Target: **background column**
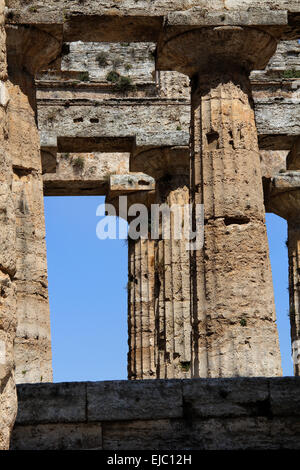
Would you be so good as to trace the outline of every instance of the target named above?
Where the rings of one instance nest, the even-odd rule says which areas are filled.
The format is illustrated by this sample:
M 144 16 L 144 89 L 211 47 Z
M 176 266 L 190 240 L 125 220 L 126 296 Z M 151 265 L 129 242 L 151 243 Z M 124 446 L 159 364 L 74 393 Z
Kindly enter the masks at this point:
M 151 241 L 151 261 L 153 265 L 151 277 L 154 273 L 152 288 L 153 295 L 150 303 L 155 315 L 155 346 L 154 350 L 155 364 L 155 378 L 187 378 L 193 375 L 192 360 L 192 327 L 190 285 L 190 253 L 187 249 L 187 241 L 184 237 L 176 240 L 175 231 L 176 219 L 171 211 L 170 224 L 170 236 L 167 240 L 163 238 L 163 229 L 161 220 L 159 230 L 159 239 Z M 184 207 L 189 204 L 189 154 L 186 148 L 161 148 L 144 151 L 133 156 L 131 160 L 131 171 L 144 171 L 156 179 L 156 187 L 155 204 L 164 205 L 169 208 L 176 204 L 182 217 L 181 234 L 184 235 L 183 225 Z

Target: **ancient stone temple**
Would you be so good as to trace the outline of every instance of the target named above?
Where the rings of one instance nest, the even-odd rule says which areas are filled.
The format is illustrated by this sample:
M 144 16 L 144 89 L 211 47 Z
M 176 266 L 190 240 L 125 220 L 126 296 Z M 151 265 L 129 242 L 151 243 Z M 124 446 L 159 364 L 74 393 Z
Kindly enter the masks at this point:
M 71 1 L 0 0 L 0 98 L 2 158 L 0 164 L 0 449 L 258 449 L 299 448 L 300 302 L 300 37 L 300 1 L 216 0 L 176 0 L 165 2 L 158 0 L 79 0 Z M 128 381 L 52 384 L 52 360 L 43 196 L 100 195 L 123 217 L 118 198 L 126 195 L 130 204 L 144 204 L 149 210 L 155 204 L 169 208 L 176 204 L 182 214 L 189 203 L 192 207 L 191 226 L 196 227 L 196 207 L 203 206 L 204 242 L 197 250 L 187 250 L 188 240 L 177 238 L 175 219 L 170 217 L 169 239 L 163 237 L 164 225 L 160 222 L 156 239 L 150 226 L 146 236 L 128 239 Z M 291 340 L 295 377 L 283 379 L 265 217 L 267 211 L 287 219 Z

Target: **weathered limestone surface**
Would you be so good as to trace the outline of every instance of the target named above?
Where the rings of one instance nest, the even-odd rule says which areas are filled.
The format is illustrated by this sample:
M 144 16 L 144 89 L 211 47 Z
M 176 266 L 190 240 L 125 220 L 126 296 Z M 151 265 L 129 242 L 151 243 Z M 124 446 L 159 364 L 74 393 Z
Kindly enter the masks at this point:
M 133 138 L 137 136 L 142 139 L 149 135 L 157 138 L 165 127 L 169 134 L 175 138 L 177 134 L 188 141 L 187 131 L 189 124 L 189 108 L 185 102 L 170 100 L 162 100 L 158 98 L 134 99 L 118 99 L 87 101 L 70 100 L 67 108 L 64 101 L 58 102 L 53 101 L 46 103 L 39 103 L 39 127 L 44 132 L 48 131 L 61 139 L 63 145 L 67 138 L 125 138 Z M 164 145 L 170 145 L 168 141 Z M 148 112 L 151 106 L 151 113 Z
M 80 41 L 79 42 L 67 44 L 68 52 L 63 56 L 61 70 L 66 71 L 88 72 L 90 81 L 106 81 L 109 73 L 114 71 L 123 76 L 129 77 L 130 81 L 135 84 L 140 83 L 155 83 L 155 63 L 154 54 L 156 45 L 152 43 L 84 43 Z
M 112 197 L 122 190 L 128 164 L 124 152 L 134 152 L 135 172 L 148 173 L 156 178 L 156 202 L 184 206 L 189 200 L 188 171 L 167 153 L 156 157 L 161 146 L 187 145 L 190 125 L 192 138 L 192 200 L 205 206 L 206 235 L 204 248 L 190 260 L 183 241 L 177 242 L 172 225 L 171 240 L 129 242 L 130 272 L 135 289 L 129 298 L 130 340 L 129 374 L 131 378 L 260 375 L 281 375 L 280 360 L 265 225 L 261 173 L 252 97 L 248 75 L 251 70 L 265 68 L 275 84 L 265 83 L 266 74 L 253 74 L 258 85 L 254 95 L 260 147 L 265 149 L 289 151 L 286 170 L 298 170 L 299 154 L 299 81 L 296 73 L 299 47 L 293 42 L 282 44 L 273 61 L 268 63 L 276 48 L 276 40 L 295 40 L 300 35 L 300 6 L 298 1 L 220 0 L 114 1 L 51 0 L 45 2 L 22 0 L 7 0 L 6 17 L 10 85 L 6 83 L 5 36 L 1 28 L 2 51 L 0 77 L 3 158 L 0 167 L 2 212 L 0 263 L 0 448 L 6 448 L 15 413 L 14 354 L 17 362 L 17 379 L 21 381 L 51 380 L 51 358 L 42 185 L 54 194 L 108 193 Z M 79 395 L 74 399 L 83 414 L 78 421 L 68 387 L 47 388 L 58 400 L 60 393 L 68 400 L 67 411 L 41 422 L 32 419 L 46 408 L 44 402 L 15 437 L 15 448 L 118 448 L 142 446 L 186 448 L 186 441 L 191 448 L 299 448 L 299 426 L 286 404 L 286 386 L 292 398 L 294 414 L 298 414 L 294 382 L 263 381 L 247 384 L 256 386 L 256 394 L 245 392 L 242 382 L 234 382 L 238 395 L 238 404 L 230 383 L 219 381 L 217 393 L 209 381 L 204 392 L 193 382 L 139 383 L 136 388 L 115 384 L 82 384 L 75 387 Z M 299 175 L 273 176 L 279 163 L 265 159 L 264 179 L 267 205 L 276 213 L 283 211 L 289 223 L 291 323 L 296 375 L 299 371 Z M 51 63 L 53 77 L 65 79 L 76 91 L 49 83 L 41 87 L 39 121 L 44 135 L 42 160 L 36 126 L 36 102 L 34 76 Z M 220 415 L 201 406 L 207 394 L 212 394 Z M 190 121 L 189 81 L 183 74 L 192 77 L 192 117 Z M 18 328 L 14 352 L 16 288 Z M 102 155 L 108 151 L 122 152 L 120 159 Z M 227 399 L 231 395 L 230 412 L 217 398 Z M 136 198 L 141 199 L 141 183 L 135 180 Z M 290 69 L 281 74 L 283 60 Z M 109 176 L 114 167 L 118 174 L 115 179 Z M 114 397 L 112 409 L 105 396 Z M 77 39 L 91 43 L 73 45 Z M 131 69 L 130 57 L 137 66 Z M 141 161 L 146 156 L 149 168 Z M 133 48 L 135 40 L 143 43 Z M 36 389 L 42 396 L 45 389 Z
M 286 161 L 288 153 L 287 151 L 272 151 L 260 150 L 261 173 L 263 178 L 270 178 L 274 176 L 280 172 L 286 170 Z
M 253 378 L 144 381 L 50 384 L 30 384 L 18 386 L 19 410 L 11 445 L 11 449 L 42 450 L 87 449 L 120 450 L 138 450 L 142 449 L 157 450 L 197 450 L 274 449 L 299 449 L 300 436 L 299 417 L 300 412 L 299 393 L 299 377 L 295 378 Z
M 255 80 L 256 79 L 262 80 L 279 79 L 283 79 L 292 78 L 296 71 L 300 71 L 300 45 L 298 41 L 281 41 L 278 45 L 277 50 L 273 57 L 270 60 L 265 70 L 263 71 L 255 71 L 251 73 L 251 78 Z
M 167 145 L 172 136 L 171 146 L 175 144 L 174 139 L 188 138 L 190 99 L 189 78 L 181 73 L 166 71 L 155 71 L 154 58 L 152 54 L 153 43 L 143 43 L 133 48 L 131 43 L 86 43 L 79 42 L 68 44 L 63 56 L 63 73 L 41 74 L 37 82 L 38 90 L 37 96 L 39 105 L 40 129 L 45 134 L 63 138 L 64 143 L 68 137 L 68 147 L 62 142 L 64 151 L 78 151 L 79 140 L 70 147 L 70 140 L 77 134 L 78 138 L 86 132 L 85 146 L 82 151 L 97 151 L 88 139 L 99 138 L 105 133 L 124 139 L 126 134 L 141 136 L 148 140 L 147 133 L 151 132 L 148 125 L 148 117 L 144 115 L 143 106 L 151 107 L 151 114 L 157 116 L 159 107 L 164 130 L 170 133 L 163 145 Z M 300 81 L 289 75 L 285 78 L 283 73 L 274 72 L 271 60 L 266 71 L 255 72 L 251 75 L 260 148 L 275 150 L 289 150 L 300 133 L 297 111 L 299 104 Z M 284 73 L 291 72 L 288 52 L 290 47 L 297 52 L 298 45 L 297 41 L 280 42 L 281 48 L 277 55 L 282 64 L 285 64 Z M 112 84 L 107 78 L 112 71 L 129 81 L 123 90 L 119 88 L 118 81 Z M 122 112 L 121 121 L 116 119 L 116 107 L 122 108 L 127 115 L 128 126 L 125 130 Z M 77 109 L 81 105 L 81 114 L 74 123 L 70 120 L 76 105 Z M 133 104 L 137 113 L 139 125 L 131 119 Z M 299 57 L 294 56 L 293 62 L 299 69 Z M 100 107 L 99 116 L 95 116 L 94 106 Z M 123 147 L 119 145 L 119 151 L 124 149 L 125 141 Z M 103 130 L 98 128 L 101 121 Z M 48 146 L 43 144 L 45 151 Z
M 6 39 L 3 23 L 4 1 L 0 1 L 0 46 L 1 50 L 0 61 L 0 115 L 1 119 L 0 138 L 1 153 L 0 168 L 0 290 L 0 450 L 8 449 L 11 431 L 14 423 L 17 411 L 17 401 L 14 372 L 14 353 L 13 346 L 16 334 L 17 321 L 16 314 L 16 302 L 14 276 L 16 271 L 16 255 L 15 250 L 16 236 L 14 202 L 12 191 L 12 184 L 13 176 L 10 144 L 8 140 L 9 130 L 7 107 L 10 99 L 7 84 Z
M 167 1 L 155 0 L 150 3 L 146 0 L 139 1 L 127 0 L 117 2 L 109 0 L 100 3 L 94 0 L 82 2 L 78 0 L 71 3 L 65 0 L 58 1 L 52 0 L 46 4 L 34 1 L 28 5 L 25 0 L 8 0 L 7 20 L 11 23 L 30 24 L 39 24 L 58 35 L 63 35 L 66 41 L 134 41 L 156 41 L 162 31 L 165 35 L 171 32 L 177 34 L 186 28 L 230 25 L 259 26 L 271 31 L 274 36 L 289 39 L 297 39 L 299 35 L 299 3 L 285 0 L 272 1 L 246 0 L 215 0 L 208 2 L 204 0 L 187 0 Z
M 117 174 L 120 175 L 129 173 L 129 153 L 112 153 L 108 152 L 104 153 L 94 152 L 96 153 L 59 153 L 54 165 L 55 172 L 48 173 L 45 168 L 43 179 L 44 185 L 44 196 L 57 196 L 70 195 L 74 196 L 87 195 L 107 195 L 108 191 L 109 175 Z
M 112 96 L 108 93 L 109 88 L 102 89 L 100 84 L 105 78 L 104 70 L 108 71 L 114 66 L 120 67 L 120 72 L 124 73 L 124 66 L 130 59 L 130 44 L 122 45 L 92 44 L 90 51 L 87 44 L 77 44 L 72 43 L 69 52 L 64 57 L 64 67 L 70 71 L 84 72 L 84 64 L 91 64 L 91 68 L 98 67 L 102 75 L 94 76 L 95 83 L 93 87 L 85 85 L 72 89 L 71 84 L 67 81 L 61 83 L 60 87 L 56 86 L 52 88 L 54 82 L 49 81 L 47 87 L 43 75 L 39 84 L 39 103 L 41 128 L 49 140 L 53 139 L 57 146 L 66 151 L 93 149 L 93 145 L 110 145 L 109 141 L 105 144 L 105 134 L 112 131 L 124 139 L 131 138 L 138 133 L 143 134 L 137 138 L 149 146 L 149 137 L 146 132 L 153 127 L 145 123 L 146 111 L 136 115 L 137 119 L 132 123 L 133 107 L 133 95 L 137 92 L 133 90 L 126 92 L 126 96 L 121 96 L 120 92 L 110 85 Z M 280 83 L 274 86 L 269 83 L 261 85 L 254 76 L 255 84 L 256 120 L 260 123 L 262 131 L 260 143 L 268 148 L 273 146 L 269 143 L 276 138 L 275 149 L 280 141 L 279 148 L 288 148 L 299 131 L 293 102 L 297 104 L 298 91 L 290 80 L 283 90 Z M 94 166 L 93 161 L 83 155 L 79 155 L 84 161 L 82 167 L 74 168 L 72 164 L 77 162 L 78 155 L 61 154 L 58 158 L 56 164 L 56 172 L 44 174 L 44 181 L 46 194 L 78 194 L 105 194 L 109 190 L 106 181 L 106 170 L 97 164 L 97 170 L 93 175 L 90 171 L 90 165 Z M 173 105 L 174 113 L 164 113 L 164 129 L 169 128 L 172 135 L 182 132 L 187 133 L 190 120 L 186 118 L 182 121 L 177 121 L 181 110 L 186 117 L 189 107 L 189 79 L 181 73 L 159 71 L 156 77 L 157 85 L 157 92 L 161 99 L 134 99 L 135 112 L 136 114 L 136 104 L 151 103 L 151 115 L 156 113 L 156 106 L 164 109 L 165 104 Z M 131 351 L 135 351 L 141 358 L 143 351 L 149 360 L 151 353 L 145 352 L 142 344 L 144 339 L 148 345 L 147 335 L 152 338 L 149 342 L 153 341 L 153 327 L 144 332 L 148 325 L 153 323 L 153 314 L 145 319 L 134 310 L 139 304 L 139 297 L 138 293 L 146 291 L 153 280 L 149 271 L 149 285 L 138 273 L 137 282 L 132 289 L 133 301 L 129 304 L 133 307 L 131 327 L 136 328 L 136 333 L 129 331 L 138 338 L 138 342 L 131 338 L 132 344 Z M 255 211 L 259 211 L 261 223 L 256 228 L 250 222 L 252 245 L 250 246 L 255 247 L 255 236 L 263 237 L 265 245 L 266 241 L 263 225 L 263 211 L 260 181 L 257 177 L 257 186 L 250 184 L 240 187 L 238 194 L 241 201 L 251 197 L 255 200 L 254 211 L 250 216 L 255 215 Z M 212 179 L 215 179 L 213 170 L 206 184 L 206 198 L 205 203 L 208 209 L 208 217 L 220 217 L 224 203 L 219 198 L 223 194 L 222 179 L 218 176 L 215 180 L 216 197 L 210 191 Z M 285 168 L 285 162 L 286 152 L 264 152 L 261 163 L 262 175 L 266 178 L 273 176 L 276 172 Z M 259 277 L 258 273 L 263 272 L 266 261 L 264 253 L 266 248 L 260 247 L 256 249 L 262 258 L 261 265 L 257 265 L 256 261 L 249 258 L 249 280 L 253 277 Z M 221 238 L 230 233 L 231 228 L 223 228 L 210 223 L 208 228 L 212 236 Z M 249 315 L 250 303 L 249 298 L 245 305 L 242 317 L 237 319 L 241 331 L 250 330 L 254 325 L 241 326 L 248 322 L 243 315 Z M 243 181 L 247 181 L 249 174 L 244 165 L 248 163 L 240 156 L 244 153 L 239 151 L 240 164 L 236 165 L 241 173 L 238 177 Z M 226 202 L 234 207 L 236 195 L 236 186 L 232 184 L 227 187 Z M 107 63 L 102 70 L 97 61 L 97 56 L 101 51 L 106 53 L 104 58 Z M 143 367 L 141 360 L 139 366 L 133 361 L 132 370 L 138 370 L 138 378 L 149 377 L 142 375 Z M 147 253 L 149 248 L 145 240 L 143 247 L 138 243 L 134 244 L 137 250 L 144 251 L 146 265 Z M 138 255 L 135 261 L 135 248 L 132 252 L 133 271 L 137 269 L 141 261 Z M 120 106 L 124 106 L 124 114 L 120 117 L 120 121 L 116 122 L 114 109 L 118 110 Z M 282 108 L 291 106 L 291 112 L 284 125 Z M 238 275 L 238 282 L 233 292 L 233 297 L 237 297 L 237 292 L 244 290 Z M 271 113 L 280 117 L 279 121 L 271 129 L 270 120 Z M 228 167 L 225 171 L 229 174 L 232 169 L 230 151 L 226 155 Z M 57 119 L 52 104 L 60 104 L 59 108 L 63 112 Z M 245 225 L 240 235 L 246 248 L 247 227 Z M 106 110 L 94 117 L 94 103 Z M 146 62 L 149 58 L 146 43 L 138 51 L 141 55 L 147 52 L 145 56 Z M 131 143 L 123 140 L 119 145 L 130 150 Z M 252 163 L 254 174 L 257 169 L 258 152 Z M 117 53 L 121 55 L 122 59 L 121 64 L 113 64 Z M 149 60 L 148 69 L 149 77 L 153 70 L 153 61 Z M 157 143 L 159 130 L 152 133 L 153 142 Z M 228 249 L 234 259 L 237 244 Z M 153 361 L 152 366 L 144 365 L 151 377 L 153 373 Z M 77 104 L 76 110 L 81 111 L 81 115 L 76 116 L 71 108 Z M 133 60 L 133 71 L 137 61 L 137 67 L 141 57 Z M 270 286 L 269 264 L 267 268 L 269 272 L 266 282 Z M 88 105 L 87 112 L 83 112 L 82 104 Z M 218 293 L 225 296 L 226 287 Z M 230 255 L 226 252 L 223 265 Z M 245 255 L 242 263 L 247 265 L 247 259 Z M 231 265 L 236 266 L 237 260 L 233 259 Z M 102 143 L 94 142 L 97 136 Z M 138 169 L 145 171 L 142 163 Z M 129 376 L 135 376 L 136 372 L 130 372 Z M 161 115 L 157 120 L 158 125 L 161 121 Z M 166 144 L 168 139 L 164 138 L 162 142 Z M 249 149 L 253 147 L 248 139 Z M 252 192 L 248 195 L 249 185 Z M 112 154 L 106 154 L 110 160 Z M 115 173 L 124 173 L 118 169 Z M 286 132 L 286 139 L 281 135 Z M 176 124 L 176 131 L 174 127 L 174 117 Z M 280 139 L 277 139 L 280 128 Z M 133 358 L 135 353 L 128 355 Z M 54 91 L 54 101 L 51 95 Z M 267 361 L 263 359 L 264 367 Z M 228 344 L 233 340 L 227 339 Z M 269 110 L 266 114 L 265 106 Z M 82 137 L 89 135 L 89 139 Z M 180 98 L 180 107 L 177 106 Z M 210 263 L 214 264 L 215 258 Z M 248 58 L 252 54 L 248 52 Z M 99 131 L 100 121 L 102 125 Z M 143 130 L 140 129 L 143 122 Z M 111 109 L 107 112 L 106 107 Z M 262 305 L 261 311 L 265 310 Z M 270 117 L 265 119 L 265 115 Z M 102 132 L 104 122 L 104 132 Z M 231 143 L 229 149 L 233 147 Z M 99 134 L 103 135 L 102 139 Z
M 276 45 L 271 37 L 259 31 L 236 28 L 222 28 L 215 30 L 200 30 L 186 33 L 167 42 L 161 54 L 173 61 L 174 67 L 181 72 L 185 70 L 193 77 L 191 130 L 192 134 L 192 187 L 194 204 L 203 204 L 205 213 L 204 248 L 195 252 L 193 263 L 194 275 L 193 289 L 194 311 L 198 324 L 197 348 L 194 361 L 201 377 L 256 376 L 272 376 L 281 375 L 281 363 L 275 315 L 272 280 L 265 223 L 262 185 L 259 154 L 249 78 L 246 70 L 263 67 L 274 52 Z M 188 48 L 194 50 L 193 55 L 185 56 Z
M 140 245 L 151 251 L 144 259 L 148 261 L 143 265 L 143 254 L 135 251 L 135 255 L 146 275 L 149 269 L 149 286 L 152 291 L 150 296 L 148 289 L 143 292 L 139 304 L 139 312 L 135 312 L 137 318 L 141 317 L 144 311 L 149 311 L 151 315 L 149 334 L 151 343 L 153 339 L 153 330 L 155 331 L 153 352 L 155 369 L 151 368 L 153 378 L 190 378 L 194 372 L 192 368 L 192 319 L 191 312 L 189 251 L 187 249 L 188 242 L 183 234 L 184 206 L 189 204 L 189 153 L 187 147 L 154 149 L 138 153 L 131 158 L 130 167 L 132 171 L 138 171 L 143 167 L 145 172 L 156 179 L 156 186 L 155 203 L 163 207 L 172 209 L 168 224 L 167 219 L 160 223 L 158 239 L 147 242 L 139 241 Z M 136 320 L 136 328 L 129 332 L 135 336 L 130 341 L 149 341 L 147 327 L 139 327 Z M 137 373 L 129 371 L 129 378 L 148 378 L 143 372 L 143 364 L 140 364 Z M 179 227 L 181 239 L 175 234 Z M 135 282 L 136 274 L 132 272 L 132 281 Z M 178 210 L 177 214 L 173 213 L 175 204 Z M 136 299 L 136 295 L 132 299 L 134 309 Z M 133 354 L 140 354 L 140 350 L 134 350 Z
M 135 240 L 128 238 L 128 270 L 129 274 L 128 279 L 128 343 L 129 347 L 128 358 L 128 378 L 131 380 L 152 379 L 157 378 L 156 373 L 157 357 L 155 309 L 155 305 L 154 301 L 155 295 L 155 254 L 154 250 L 155 242 L 150 239 L 141 239 Z
M 38 58 L 33 56 L 35 51 L 30 50 L 30 40 L 35 39 L 28 36 L 27 30 L 17 30 L 14 35 L 10 29 L 8 40 L 8 58 L 10 85 L 9 90 L 11 97 L 8 110 L 9 120 L 9 136 L 14 174 L 13 183 L 13 189 L 16 218 L 16 242 L 15 247 L 17 259 L 15 278 L 17 293 L 17 314 L 18 320 L 17 337 L 15 341 L 16 382 L 52 381 L 50 318 L 48 298 L 47 267 L 43 197 L 43 189 L 39 135 L 36 124 L 33 76 L 38 65 Z M 22 66 L 24 60 L 28 69 Z

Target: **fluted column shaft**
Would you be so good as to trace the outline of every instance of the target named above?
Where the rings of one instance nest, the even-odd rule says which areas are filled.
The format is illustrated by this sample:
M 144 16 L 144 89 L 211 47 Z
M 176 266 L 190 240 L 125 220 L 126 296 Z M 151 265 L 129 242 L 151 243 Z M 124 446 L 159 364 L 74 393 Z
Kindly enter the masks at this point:
M 290 305 L 290 314 L 291 334 L 292 348 L 294 367 L 294 372 L 295 376 L 300 376 L 300 217 L 288 222 L 288 243 L 289 265 L 289 283 Z
M 190 253 L 187 249 L 187 241 L 184 237 L 184 232 L 181 239 L 175 239 L 176 220 L 172 212 L 170 219 L 170 239 L 164 239 L 161 231 L 159 240 L 155 241 L 155 299 L 157 359 L 157 378 L 188 378 L 192 376 L 192 327 L 190 285 Z M 157 183 L 157 204 L 166 204 L 171 208 L 177 207 L 184 221 L 184 206 L 189 204 L 189 175 L 169 175 L 165 178 L 161 178 Z
M 156 178 L 156 190 L 154 202 L 165 216 L 159 218 L 158 239 L 129 241 L 129 276 L 130 286 L 129 309 L 129 334 L 130 338 L 129 369 L 135 370 L 135 374 L 129 374 L 129 378 L 184 378 L 191 377 L 193 373 L 192 362 L 192 327 L 190 285 L 190 253 L 187 248 L 184 229 L 184 207 L 189 204 L 189 156 L 186 148 L 165 148 L 146 151 L 134 156 L 131 162 L 131 171 L 143 171 Z M 165 210 L 169 211 L 167 216 Z M 151 231 L 149 226 L 149 237 Z
M 36 122 L 35 91 L 34 78 L 35 70 L 26 69 L 30 62 L 22 49 L 27 33 L 21 29 L 14 32 L 9 30 L 8 37 L 9 91 L 11 99 L 8 107 L 9 123 L 9 135 L 10 149 L 13 167 L 13 193 L 16 217 L 16 240 L 15 249 L 17 258 L 15 280 L 17 295 L 17 317 L 18 321 L 17 334 L 15 342 L 16 383 L 52 382 L 52 362 L 47 270 L 47 256 L 45 238 L 45 229 L 43 185 L 39 135 Z
M 162 49 L 162 54 L 167 60 L 169 67 L 173 64 L 175 69 L 188 74 L 192 79 L 191 152 L 191 178 L 193 204 L 204 204 L 205 221 L 203 249 L 195 252 L 192 261 L 193 283 L 193 316 L 197 325 L 193 363 L 200 377 L 271 376 L 281 375 L 281 362 L 276 322 L 272 280 L 267 239 L 258 143 L 249 78 L 249 71 L 254 68 L 263 68 L 276 49 L 276 43 L 268 34 L 248 28 L 232 27 L 217 27 L 189 31 L 168 40 Z
M 199 345 L 198 356 L 200 376 L 264 376 L 281 375 L 279 346 L 277 334 L 271 270 L 264 214 L 262 183 L 257 137 L 248 76 L 242 69 L 232 67 L 230 71 L 214 71 L 209 75 L 198 76 L 194 81 L 192 97 L 192 159 L 193 193 L 195 204 L 204 204 L 205 222 L 205 242 L 203 251 L 195 252 L 195 273 L 194 294 L 197 300 L 196 309 L 199 323 L 198 334 Z
M 154 241 L 147 239 L 132 240 L 128 238 L 128 269 L 129 273 L 128 282 L 128 324 L 129 342 L 128 365 L 128 379 L 147 379 L 156 378 L 156 360 L 157 362 L 155 343 L 154 275 Z

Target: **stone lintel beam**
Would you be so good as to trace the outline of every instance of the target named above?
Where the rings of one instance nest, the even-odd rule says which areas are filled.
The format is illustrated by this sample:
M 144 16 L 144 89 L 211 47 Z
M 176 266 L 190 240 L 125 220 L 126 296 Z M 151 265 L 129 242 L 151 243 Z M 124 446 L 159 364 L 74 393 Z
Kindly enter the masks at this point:
M 57 25 L 63 33 L 65 40 L 70 41 L 136 41 L 155 40 L 165 25 L 164 31 L 170 29 L 177 32 L 187 27 L 236 25 L 251 26 L 257 26 L 272 29 L 273 33 L 280 37 L 297 38 L 299 34 L 299 3 L 285 0 L 271 1 L 265 1 L 262 9 L 262 2 L 258 0 L 231 0 L 224 5 L 224 1 L 218 0 L 207 4 L 207 1 L 192 0 L 188 2 L 177 0 L 165 3 L 158 0 L 151 1 L 151 6 L 145 1 L 138 2 L 131 0 L 126 0 L 118 3 L 117 8 L 115 3 L 108 0 L 100 3 L 95 0 L 87 2 L 76 1 L 72 2 L 51 0 L 44 4 L 35 0 L 28 5 L 21 0 L 8 0 L 7 21 L 12 24 Z
M 272 96 L 264 98 L 255 98 L 255 115 L 256 123 L 259 139 L 259 145 L 261 149 L 278 150 L 290 150 L 295 144 L 300 133 L 300 127 L 299 112 L 300 102 L 299 93 L 294 97 L 289 98 Z
M 85 196 L 89 195 L 106 196 L 109 192 L 109 175 L 116 174 L 120 176 L 129 172 L 129 153 L 125 152 L 95 152 L 91 153 L 58 153 L 57 158 L 55 172 L 43 174 L 44 196 Z
M 82 103 L 62 101 L 58 104 L 47 102 L 38 105 L 39 125 L 43 137 L 41 141 L 41 147 L 47 149 L 58 138 L 58 151 L 62 152 L 123 151 L 132 151 L 135 139 L 137 147 L 142 148 L 169 146 L 188 145 L 189 141 L 190 111 L 190 102 L 186 101 L 153 99 L 149 100 L 141 100 L 137 99 L 127 100 L 86 101 Z M 281 97 L 255 98 L 255 114 L 260 148 L 268 150 L 290 150 L 300 134 L 300 125 L 298 117 L 298 109 L 300 105 L 300 99 L 296 96 L 291 98 Z M 101 135 L 99 129 L 99 122 L 101 122 Z
M 122 152 L 132 151 L 134 146 L 143 147 L 182 145 L 188 145 L 189 136 L 188 132 L 190 116 L 188 102 L 177 100 L 164 100 L 156 99 L 119 99 L 96 101 L 69 101 L 67 107 L 65 100 L 50 105 L 39 104 L 38 117 L 40 130 L 45 134 L 49 131 L 52 136 L 56 135 L 58 139 L 58 151 L 65 152 L 117 151 Z M 151 113 L 148 112 L 151 106 Z M 45 146 L 49 146 L 48 141 Z
M 290 170 L 300 170 L 300 138 L 298 138 L 295 143 L 293 147 L 287 157 L 287 168 Z
M 284 191 L 283 192 L 300 189 L 300 171 L 287 171 L 287 172 L 277 175 L 272 178 L 272 189 L 275 193 Z
M 272 212 L 290 221 L 300 218 L 300 171 L 289 171 L 276 175 L 270 180 L 269 187 L 266 194 L 266 208 L 267 212 Z

